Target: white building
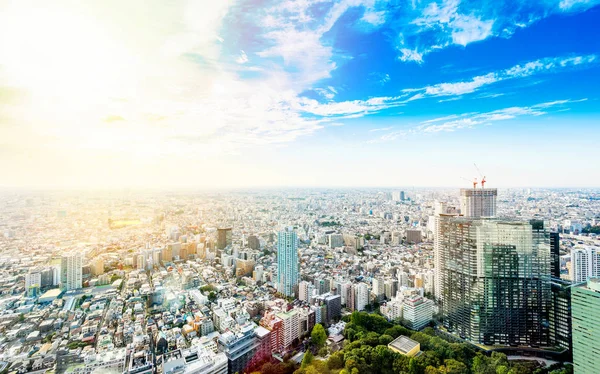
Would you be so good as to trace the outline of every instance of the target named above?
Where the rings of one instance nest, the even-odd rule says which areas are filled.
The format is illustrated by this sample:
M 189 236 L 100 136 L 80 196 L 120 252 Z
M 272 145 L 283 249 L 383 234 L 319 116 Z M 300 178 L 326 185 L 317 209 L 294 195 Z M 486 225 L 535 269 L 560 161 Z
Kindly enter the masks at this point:
M 360 311 L 364 310 L 365 308 L 369 303 L 369 291 L 367 285 L 364 283 L 359 283 L 354 286 L 355 298 L 355 310 Z
M 82 277 L 83 255 L 80 253 L 70 253 L 63 256 L 61 260 L 61 284 L 63 289 L 68 290 L 78 289 L 82 288 Z
M 497 189 L 481 188 L 477 189 L 460 189 L 461 213 L 463 216 L 472 218 L 487 217 L 496 217 L 496 209 Z
M 403 300 L 402 318 L 408 323 L 408 327 L 415 330 L 419 330 L 427 326 L 428 323 L 432 320 L 433 314 L 433 302 L 420 296 L 415 295 Z
M 591 246 L 587 246 L 585 247 L 572 249 L 571 256 L 571 262 L 572 279 L 574 283 L 586 282 L 591 277 L 596 277 L 600 276 L 600 248 Z

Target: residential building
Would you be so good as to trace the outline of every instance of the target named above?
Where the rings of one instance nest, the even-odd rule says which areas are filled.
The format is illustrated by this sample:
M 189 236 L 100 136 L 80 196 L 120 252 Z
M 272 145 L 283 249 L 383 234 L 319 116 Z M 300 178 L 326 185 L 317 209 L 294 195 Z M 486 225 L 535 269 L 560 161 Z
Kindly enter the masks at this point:
M 297 246 L 298 246 L 297 233 L 289 228 L 278 233 L 278 238 L 277 249 L 278 247 L 277 258 L 278 269 L 277 274 L 277 290 L 281 293 L 287 296 L 294 296 L 297 291 L 299 280 L 299 262 Z

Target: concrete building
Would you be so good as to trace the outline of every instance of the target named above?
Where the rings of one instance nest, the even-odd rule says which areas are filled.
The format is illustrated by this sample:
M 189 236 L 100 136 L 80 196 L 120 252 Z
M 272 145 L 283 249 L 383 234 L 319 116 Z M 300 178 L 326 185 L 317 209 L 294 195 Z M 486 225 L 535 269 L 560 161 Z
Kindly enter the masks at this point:
M 406 242 L 412 244 L 418 244 L 422 242 L 422 234 L 421 230 L 417 229 L 408 229 L 406 232 Z
M 388 344 L 388 348 L 393 351 L 409 357 L 415 357 L 420 351 L 420 343 L 417 342 L 405 336 L 400 336 Z
M 497 189 L 485 188 L 478 189 L 460 189 L 461 214 L 465 217 L 473 218 L 486 217 L 496 217 L 496 209 Z
M 71 290 L 78 289 L 82 288 L 82 278 L 83 256 L 81 253 L 68 253 L 70 254 L 63 255 L 61 259 L 61 285 L 64 290 Z
M 226 228 L 218 228 L 217 231 L 217 249 L 221 250 L 232 244 L 232 229 L 233 228 L 230 227 Z
M 600 247 L 586 246 L 585 247 L 575 248 L 571 250 L 571 259 L 572 279 L 574 283 L 586 282 L 590 277 L 600 277 Z
M 407 321 L 408 327 L 414 330 L 420 330 L 427 326 L 432 319 L 433 315 L 433 303 L 432 301 L 417 295 L 414 295 L 403 300 L 402 314 L 402 318 Z

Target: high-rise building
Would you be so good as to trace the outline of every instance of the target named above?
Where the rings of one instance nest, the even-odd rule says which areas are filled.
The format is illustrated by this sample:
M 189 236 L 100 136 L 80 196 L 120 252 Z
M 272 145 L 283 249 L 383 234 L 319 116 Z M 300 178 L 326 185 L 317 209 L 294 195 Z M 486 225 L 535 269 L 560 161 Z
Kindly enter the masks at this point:
M 444 202 L 436 202 L 434 220 L 433 218 L 434 228 L 434 268 L 436 273 L 434 280 L 434 292 L 435 298 L 439 301 L 443 300 L 443 296 L 441 292 L 442 289 L 441 284 L 441 278 L 440 274 L 442 267 L 442 255 L 440 251 L 440 244 L 441 230 L 440 221 L 441 217 L 454 217 L 458 216 L 457 208 L 449 206 Z
M 61 259 L 61 284 L 62 288 L 66 290 L 70 290 L 82 288 L 82 279 L 83 255 L 80 253 L 68 253 L 70 254 L 63 255 Z
M 297 291 L 299 280 L 299 260 L 297 246 L 298 244 L 297 233 L 290 229 L 278 233 L 278 241 L 277 245 L 278 249 L 277 260 L 278 267 L 277 276 L 277 288 L 279 292 L 287 296 L 294 296 Z
M 600 278 L 591 278 L 585 283 L 572 288 L 572 321 L 573 343 L 573 361 L 575 373 L 582 374 L 597 374 L 600 367 L 600 344 L 598 344 L 598 337 L 600 333 L 600 317 L 598 313 L 600 309 Z
M 542 221 L 521 222 L 490 219 L 477 219 L 461 217 L 440 216 L 437 223 L 439 260 L 440 264 L 436 275 L 440 277 L 440 293 L 442 297 L 442 310 L 444 325 L 448 330 L 471 342 L 489 345 L 528 345 L 536 347 L 549 345 L 548 318 L 551 297 L 550 282 L 550 235 Z
M 422 242 L 422 234 L 421 230 L 417 229 L 408 229 L 406 232 L 406 241 L 409 243 L 414 244 L 418 244 Z
M 551 232 L 550 235 L 551 262 L 551 276 L 556 278 L 560 278 L 560 237 L 558 232 Z
M 551 306 L 549 312 L 549 329 L 550 343 L 552 346 L 566 349 L 568 352 L 572 352 L 572 315 L 571 292 L 571 282 L 553 277 L 551 281 L 551 289 L 552 295 Z
M 218 228 L 217 231 L 217 249 L 225 249 L 227 246 L 232 244 L 232 229 L 233 228 L 230 227 L 226 228 Z
M 364 310 L 367 305 L 369 305 L 369 293 L 368 286 L 364 283 L 361 282 L 353 286 L 354 292 L 354 310 L 360 311 Z
M 485 188 L 479 189 L 460 189 L 461 210 L 461 214 L 466 217 L 474 218 L 485 217 L 496 217 L 496 209 L 497 189 Z
M 247 237 L 248 247 L 254 250 L 260 250 L 260 242 L 259 238 L 255 235 L 251 235 Z
M 572 279 L 574 283 L 586 282 L 590 277 L 600 277 L 600 248 L 591 246 L 584 247 L 571 249 L 571 259 Z

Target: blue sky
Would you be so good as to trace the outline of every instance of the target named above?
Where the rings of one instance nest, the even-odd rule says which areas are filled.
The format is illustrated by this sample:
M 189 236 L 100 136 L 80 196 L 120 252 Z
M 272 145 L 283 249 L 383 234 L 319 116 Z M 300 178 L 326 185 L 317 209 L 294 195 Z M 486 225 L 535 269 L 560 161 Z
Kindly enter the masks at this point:
M 477 162 L 493 186 L 600 186 L 600 173 L 592 171 L 600 136 L 600 0 L 525 1 L 311 0 L 263 1 L 221 1 L 97 3 L 58 2 L 39 14 L 26 2 L 4 2 L 0 60 L 0 136 L 0 164 L 7 172 L 6 186 L 71 186 L 244 187 L 253 186 L 459 186 L 476 174 L 472 163 Z

